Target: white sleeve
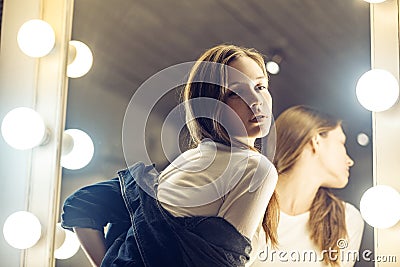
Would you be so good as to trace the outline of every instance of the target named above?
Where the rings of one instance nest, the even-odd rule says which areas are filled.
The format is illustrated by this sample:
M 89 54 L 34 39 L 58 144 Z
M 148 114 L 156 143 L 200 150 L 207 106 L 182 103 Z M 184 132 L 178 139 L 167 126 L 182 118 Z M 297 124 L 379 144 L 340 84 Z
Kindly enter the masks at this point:
M 276 185 L 278 175 L 276 169 L 269 160 L 260 154 L 260 156 L 251 156 L 240 162 L 236 165 L 237 170 L 236 173 L 240 173 L 240 177 L 235 177 L 235 173 L 233 174 L 232 181 L 236 181 L 232 189 L 225 195 L 223 203 L 219 211 L 218 216 L 222 217 L 232 224 L 242 234 L 251 240 L 256 232 L 257 228 L 265 213 L 268 204 Z
M 353 267 L 356 261 L 355 255 L 359 253 L 360 246 L 362 238 L 364 226 L 364 222 L 360 213 L 357 208 L 352 205 L 348 203 L 345 203 L 346 223 L 347 231 L 348 235 L 347 242 L 347 248 L 343 252 L 344 259 L 342 259 L 342 267 Z

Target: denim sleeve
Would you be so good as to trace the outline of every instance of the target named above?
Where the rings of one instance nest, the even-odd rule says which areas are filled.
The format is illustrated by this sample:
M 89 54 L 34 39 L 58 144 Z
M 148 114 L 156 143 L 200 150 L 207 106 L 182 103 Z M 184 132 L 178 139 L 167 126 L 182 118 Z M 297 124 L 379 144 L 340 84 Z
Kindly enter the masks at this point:
M 63 212 L 61 216 L 61 223 L 62 227 L 72 230 L 73 227 L 90 228 L 102 231 L 107 224 L 110 223 L 114 224 L 130 222 L 130 218 L 123 199 L 118 178 L 109 180 L 84 187 L 78 190 L 66 199 L 63 206 Z

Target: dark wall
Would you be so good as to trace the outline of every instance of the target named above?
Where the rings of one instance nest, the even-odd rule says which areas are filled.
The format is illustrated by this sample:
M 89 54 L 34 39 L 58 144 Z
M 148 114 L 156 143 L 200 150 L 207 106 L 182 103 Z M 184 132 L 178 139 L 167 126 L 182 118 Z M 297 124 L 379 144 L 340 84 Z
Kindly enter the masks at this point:
M 0 38 L 1 36 L 1 28 L 2 22 L 1 24 L 2 20 L 3 6 L 3 0 L 0 0 Z

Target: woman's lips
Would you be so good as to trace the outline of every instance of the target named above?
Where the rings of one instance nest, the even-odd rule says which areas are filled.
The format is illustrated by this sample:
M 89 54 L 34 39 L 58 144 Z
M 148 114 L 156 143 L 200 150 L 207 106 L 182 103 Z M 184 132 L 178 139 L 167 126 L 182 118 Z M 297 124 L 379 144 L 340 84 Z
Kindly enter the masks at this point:
M 267 120 L 267 116 L 263 114 L 258 114 L 260 115 L 256 115 L 251 119 L 248 121 L 255 123 L 261 122 L 265 120 L 266 118 Z

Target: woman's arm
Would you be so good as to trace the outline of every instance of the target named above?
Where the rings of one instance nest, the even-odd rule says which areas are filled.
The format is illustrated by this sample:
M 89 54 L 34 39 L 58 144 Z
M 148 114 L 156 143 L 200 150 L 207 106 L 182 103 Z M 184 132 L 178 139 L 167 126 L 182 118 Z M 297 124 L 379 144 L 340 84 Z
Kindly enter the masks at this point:
M 117 178 L 87 186 L 78 190 L 66 199 L 64 203 L 62 217 L 62 227 L 75 231 L 84 251 L 92 264 L 95 266 L 100 266 L 101 262 L 105 255 L 107 249 L 119 234 L 114 231 L 109 231 L 106 242 L 104 234 L 104 227 L 109 223 L 114 224 L 112 228 L 120 231 L 130 226 L 130 218 L 122 197 L 119 180 Z
M 86 228 L 78 228 L 74 227 L 73 229 L 77 236 L 86 255 L 90 261 L 93 266 L 98 267 L 100 266 L 103 259 L 105 255 L 106 249 L 105 241 L 103 232 L 94 229 Z

